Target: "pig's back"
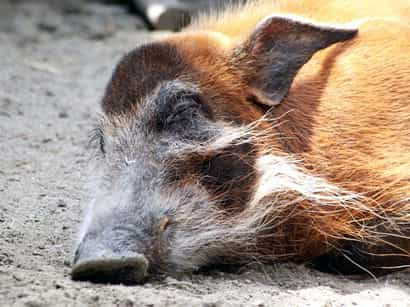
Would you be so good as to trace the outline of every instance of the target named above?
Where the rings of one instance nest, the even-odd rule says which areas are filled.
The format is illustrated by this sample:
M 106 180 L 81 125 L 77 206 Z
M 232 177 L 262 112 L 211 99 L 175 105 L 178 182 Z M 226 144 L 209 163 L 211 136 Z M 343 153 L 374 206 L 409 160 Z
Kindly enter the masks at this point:
M 332 23 L 347 23 L 363 19 L 381 18 L 394 19 L 403 23 L 410 24 L 410 0 L 398 0 L 394 1 L 386 0 L 381 0 L 377 1 L 371 0 L 305 0 L 301 1 L 293 0 L 260 0 L 258 1 L 251 1 L 248 5 L 233 7 L 218 13 L 204 15 L 193 22 L 192 26 L 188 27 L 188 31 L 193 30 L 203 30 L 219 32 L 227 35 L 231 37 L 237 37 L 240 39 L 248 36 L 249 32 L 253 30 L 258 23 L 267 16 L 273 14 L 292 14 L 312 19 L 318 21 Z

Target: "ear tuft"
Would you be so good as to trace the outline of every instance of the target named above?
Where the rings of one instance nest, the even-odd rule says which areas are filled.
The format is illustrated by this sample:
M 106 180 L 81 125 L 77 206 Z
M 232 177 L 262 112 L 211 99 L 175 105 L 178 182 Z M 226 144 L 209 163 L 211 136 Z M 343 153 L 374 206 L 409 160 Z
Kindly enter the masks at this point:
M 338 42 L 346 41 L 352 38 L 357 34 L 358 30 L 350 27 L 336 26 L 330 24 L 316 23 L 304 18 L 287 15 L 274 15 L 268 17 L 260 23 L 245 42 L 239 48 L 239 65 L 246 70 L 248 77 L 248 83 L 260 97 L 265 96 L 259 100 L 266 104 L 272 106 L 281 102 L 288 92 L 294 78 L 301 67 L 318 51 Z

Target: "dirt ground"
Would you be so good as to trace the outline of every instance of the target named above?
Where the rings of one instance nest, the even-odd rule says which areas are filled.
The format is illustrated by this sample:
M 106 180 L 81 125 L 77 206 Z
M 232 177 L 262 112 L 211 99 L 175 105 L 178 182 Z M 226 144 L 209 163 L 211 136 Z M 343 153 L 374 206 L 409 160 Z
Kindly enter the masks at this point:
M 99 100 L 115 63 L 123 53 L 156 35 L 140 29 L 143 24 L 120 8 L 103 6 L 98 4 L 64 11 L 53 9 L 45 5 L 22 4 L 15 6 L 2 0 L 0 4 L 0 242 L 0 306 L 203 306 L 410 306 L 410 272 L 404 272 L 377 279 L 354 281 L 343 277 L 327 275 L 294 265 L 260 266 L 256 268 L 243 268 L 237 274 L 216 272 L 205 275 L 187 276 L 178 280 L 171 278 L 138 286 L 102 285 L 71 281 L 69 275 L 75 237 L 82 211 L 87 203 L 86 183 L 87 146 L 88 136 L 99 113 Z

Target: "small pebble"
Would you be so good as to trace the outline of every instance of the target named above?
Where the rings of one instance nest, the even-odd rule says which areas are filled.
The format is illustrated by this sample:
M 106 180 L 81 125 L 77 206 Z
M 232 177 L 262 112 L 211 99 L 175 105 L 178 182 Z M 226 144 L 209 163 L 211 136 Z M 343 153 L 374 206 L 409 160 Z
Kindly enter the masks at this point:
M 62 208 L 68 207 L 67 206 L 67 205 L 65 201 L 61 199 L 59 199 L 57 203 L 57 207 Z
M 56 289 L 63 289 L 64 288 L 63 285 L 62 285 L 59 283 L 55 283 L 55 285 L 54 285 Z
M 69 114 L 65 111 L 61 111 L 60 113 L 59 111 L 58 117 L 61 118 L 69 118 Z
M 48 143 L 49 143 L 53 140 L 50 138 L 46 138 L 41 141 L 41 142 L 45 144 Z
M 53 33 L 57 31 L 58 27 L 57 25 L 50 23 L 49 23 L 42 21 L 37 24 L 37 26 L 39 30 L 51 33 Z

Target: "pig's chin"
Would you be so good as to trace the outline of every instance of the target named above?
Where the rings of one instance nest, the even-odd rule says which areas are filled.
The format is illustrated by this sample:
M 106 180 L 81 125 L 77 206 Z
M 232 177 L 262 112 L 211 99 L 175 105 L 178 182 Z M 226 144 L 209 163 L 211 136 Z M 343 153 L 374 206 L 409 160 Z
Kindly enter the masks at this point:
M 245 261 L 250 259 L 256 255 L 257 235 L 260 230 L 260 223 L 255 223 L 256 216 L 242 217 L 228 217 L 218 208 L 211 205 L 209 207 L 178 215 L 178 223 L 173 232 L 173 238 L 169 245 L 169 251 L 167 257 L 167 261 L 170 265 L 167 269 L 176 273 L 197 271 L 203 268 L 211 265 L 218 264 L 222 261 L 226 264 L 236 264 L 239 260 Z

